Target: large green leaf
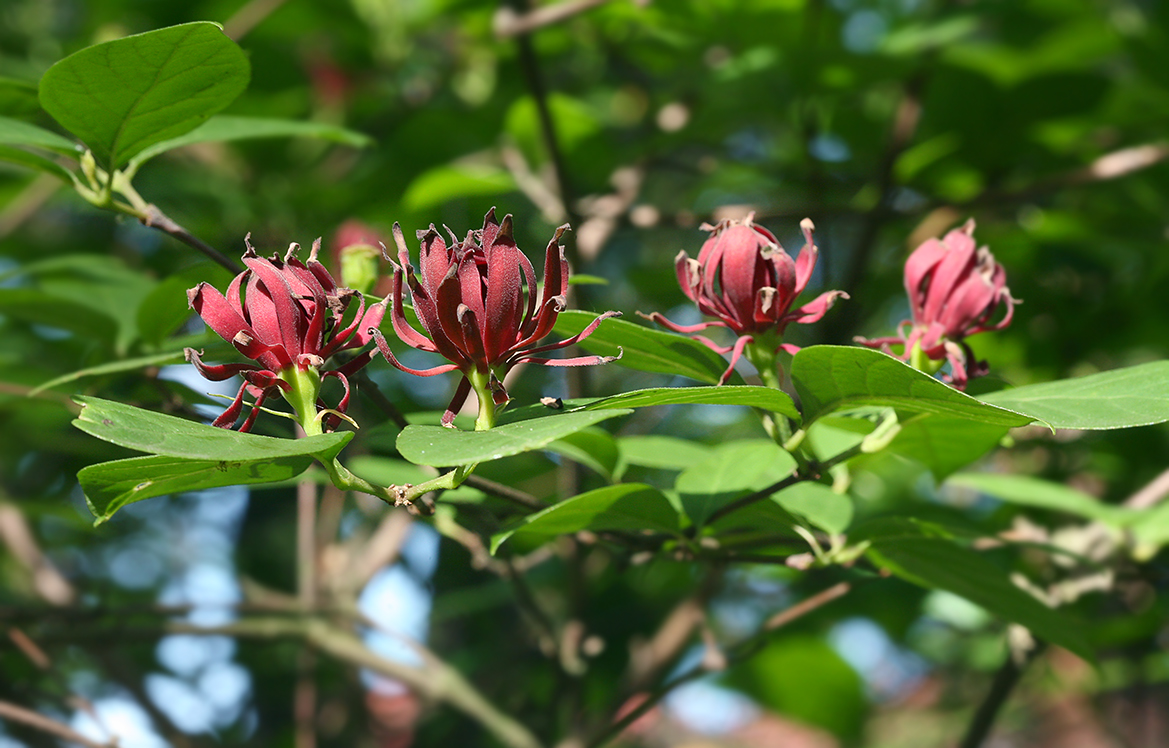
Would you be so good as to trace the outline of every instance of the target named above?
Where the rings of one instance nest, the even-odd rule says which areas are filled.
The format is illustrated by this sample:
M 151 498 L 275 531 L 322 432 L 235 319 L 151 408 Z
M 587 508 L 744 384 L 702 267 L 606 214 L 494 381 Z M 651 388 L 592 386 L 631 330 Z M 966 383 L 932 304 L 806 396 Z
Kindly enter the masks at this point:
M 729 670 L 723 678 L 728 685 L 746 693 L 768 709 L 806 724 L 815 725 L 852 743 L 862 730 L 868 705 L 861 676 L 825 640 L 806 634 L 794 634 L 777 639 L 742 663 Z M 773 745 L 794 744 L 781 739 Z M 822 742 L 836 746 L 836 741 L 829 739 Z
M 790 397 L 782 391 L 768 387 L 744 385 L 695 387 L 655 388 L 632 391 L 604 398 L 586 405 L 584 409 L 634 408 L 673 404 L 712 404 L 749 406 L 783 414 L 798 420 L 800 415 Z
M 1126 428 L 1160 423 L 1169 420 L 1169 361 L 1157 361 L 1136 366 L 1065 380 L 1019 387 L 993 393 L 982 398 L 986 402 L 1026 414 L 1055 428 L 1092 430 Z
M 607 419 L 631 413 L 630 409 L 565 413 L 506 424 L 486 431 L 465 431 L 437 426 L 409 425 L 399 434 L 396 445 L 403 458 L 418 465 L 456 466 L 473 464 L 543 448 L 555 440 Z
M 942 538 L 926 537 L 914 524 L 903 522 L 892 522 L 883 524 L 882 533 L 869 537 L 872 544 L 868 552 L 870 559 L 879 566 L 915 584 L 928 588 L 944 589 L 974 602 L 1006 620 L 1025 626 L 1037 636 L 1064 647 L 1086 659 L 1092 656 L 1082 631 L 1073 619 L 1048 607 L 1012 583 L 1006 572 L 981 554 Z
M 1140 513 L 1123 507 L 1106 504 L 1085 493 L 1064 485 L 1028 476 L 988 473 L 963 473 L 949 477 L 947 484 L 972 488 L 1006 502 L 1042 509 L 1063 512 L 1120 526 L 1126 525 L 1140 518 Z
M 704 345 L 684 336 L 664 332 L 618 319 L 609 319 L 602 323 L 596 331 L 577 345 L 591 353 L 610 356 L 623 352 L 622 358 L 615 364 L 642 371 L 682 376 L 711 384 L 717 383 L 728 363 L 719 355 Z M 578 310 L 569 310 L 559 314 L 554 330 L 565 338 L 579 333 L 596 318 L 597 314 Z
M 636 532 L 646 530 L 670 534 L 679 531 L 679 516 L 664 495 L 656 489 L 645 484 L 634 483 L 611 486 L 578 495 L 527 517 L 518 525 L 493 536 L 491 549 L 493 554 L 502 543 L 512 537 L 523 538 L 549 539 L 558 535 L 577 532 L 581 530 L 603 531 L 623 530 Z
M 218 461 L 228 464 L 303 456 L 332 459 L 353 436 L 352 432 L 331 433 L 299 439 L 281 439 L 232 431 L 93 397 L 78 396 L 74 400 L 83 406 L 74 426 L 98 438 L 131 449 L 152 454 L 196 460 Z
M 79 149 L 77 145 L 61 135 L 25 122 L 0 115 L 0 144 L 10 146 L 28 146 L 41 148 L 68 155 L 77 156 Z
M 791 372 L 794 384 L 801 398 L 806 423 L 835 410 L 863 405 L 892 406 L 900 412 L 943 414 L 994 425 L 1011 427 L 1029 424 L 1034 418 L 1001 407 L 993 406 L 962 393 L 886 354 L 868 348 L 832 346 L 812 346 L 801 350 L 794 358 Z
M 901 429 L 889 446 L 890 451 L 921 463 L 929 469 L 936 479 L 941 480 L 952 473 L 973 463 L 997 447 L 1009 430 L 1007 426 L 985 423 L 946 415 L 916 414 L 900 423 Z
M 790 475 L 797 468 L 793 457 L 767 438 L 730 442 L 719 446 L 709 458 L 688 468 L 678 476 L 675 486 L 687 514 L 695 525 L 701 525 L 716 511 L 750 492 L 762 489 Z
M 611 482 L 620 463 L 620 452 L 616 441 L 612 435 L 598 427 L 591 427 L 567 435 L 547 445 L 547 449 L 590 468 Z
M 637 435 L 617 439 L 622 459 L 629 464 L 646 467 L 670 470 L 683 470 L 710 457 L 711 449 L 704 445 L 691 441 L 668 436 L 652 435 Z
M 96 464 L 82 469 L 77 476 L 90 509 L 97 518 L 95 525 L 99 525 L 109 520 L 117 510 L 130 503 L 158 496 L 225 486 L 277 482 L 291 479 L 303 473 L 314 461 L 311 455 L 288 456 L 253 460 L 192 460 L 179 457 L 152 455 Z
M 370 147 L 375 142 L 369 136 L 331 124 L 323 123 L 269 118 L 216 115 L 186 134 L 157 143 L 141 151 L 131 161 L 131 169 L 136 168 L 149 159 L 170 150 L 195 143 L 232 141 L 250 139 L 293 137 L 304 137 L 321 139 L 360 148 Z
M 40 82 L 40 102 L 46 111 L 88 146 L 98 160 L 109 168 L 117 168 L 151 145 L 188 133 L 228 105 L 244 91 L 250 78 L 250 65 L 242 50 L 214 23 L 194 22 L 131 36 L 85 48 L 51 66 Z
M 850 497 L 835 493 L 830 487 L 817 483 L 807 481 L 798 483 L 779 492 L 773 497 L 774 501 L 789 512 L 803 518 L 812 525 L 831 534 L 843 533 L 847 529 L 853 518 L 853 504 Z

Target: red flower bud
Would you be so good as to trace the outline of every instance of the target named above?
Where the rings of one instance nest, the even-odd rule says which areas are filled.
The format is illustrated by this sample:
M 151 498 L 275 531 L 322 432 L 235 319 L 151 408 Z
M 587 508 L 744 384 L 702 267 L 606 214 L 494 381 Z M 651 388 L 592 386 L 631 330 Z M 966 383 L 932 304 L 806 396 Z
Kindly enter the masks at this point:
M 348 289 L 338 287 L 326 268 L 317 259 L 321 240 L 314 242 L 307 264 L 295 257 L 300 248 L 295 242 L 282 259 L 277 253 L 268 259 L 258 257 L 247 236 L 243 259 L 246 269 L 231 282 L 225 295 L 205 282 L 187 291 L 190 305 L 206 324 L 240 352 L 258 364 L 205 365 L 195 350 L 186 348 L 187 357 L 205 377 L 218 382 L 237 374 L 246 379 L 231 407 L 212 424 L 230 429 L 241 411 L 245 390 L 258 399 L 240 431 L 249 430 L 264 399 L 275 391 L 288 392 L 290 387 L 279 375 L 293 367 L 301 371 L 322 369 L 327 358 L 340 351 L 362 347 L 371 340 L 369 330 L 379 325 L 384 315 L 388 298 L 366 310 L 363 296 Z M 322 377 L 337 377 L 346 391 L 336 410 L 344 414 L 349 400 L 348 376 L 370 362 L 374 351 L 367 351 L 341 366 L 322 373 Z M 344 325 L 345 313 L 356 297 L 358 305 L 356 312 Z M 329 415 L 329 425 L 334 428 L 339 419 Z
M 770 231 L 753 223 L 753 213 L 742 221 L 725 220 L 714 226 L 705 223 L 701 228 L 711 233 L 694 261 L 683 251 L 676 257 L 676 273 L 682 289 L 704 314 L 716 317 L 721 321 L 685 326 L 674 324 L 658 312 L 649 316 L 652 320 L 676 332 L 691 333 L 713 326 L 728 327 L 740 336 L 733 346 L 721 347 L 700 336 L 695 337 L 720 353 L 732 352 L 730 365 L 719 382 L 726 382 L 743 350 L 756 334 L 773 332 L 780 337 L 789 323 L 811 323 L 820 320 L 837 298 L 848 298 L 843 291 L 828 291 L 802 307 L 792 310 L 792 305 L 810 280 L 818 255 L 812 236 L 813 226 L 809 218 L 800 222 L 806 243 L 794 262 Z M 784 345 L 785 349 L 795 352 L 795 346 Z
M 910 360 L 915 348 L 935 362 L 950 361 L 952 372 L 947 378 L 956 388 L 963 389 L 970 378 L 985 375 L 988 371 L 987 362 L 974 360 L 974 354 L 963 338 L 982 332 L 1003 329 L 1010 323 L 1017 300 L 1013 299 L 1007 286 L 1005 271 L 986 247 L 977 248 L 972 235 L 976 224 L 971 218 L 962 229 L 951 231 L 940 241 L 932 237 L 917 248 L 906 262 L 904 280 L 911 307 L 912 319 L 900 323 L 898 336 L 869 340 L 858 337 L 857 342 L 889 352 L 889 345 L 903 345 L 902 360 Z M 1005 305 L 1005 315 L 996 323 L 990 322 L 1000 307 Z M 911 326 L 911 332 L 906 337 L 905 326 Z
M 432 224 L 428 230 L 418 232 L 421 248 L 418 274 L 414 272 L 400 226 L 396 222 L 393 228 L 400 266 L 395 264 L 391 318 L 396 334 L 404 343 L 419 350 L 437 352 L 452 363 L 425 370 L 409 369 L 398 362 L 378 330 L 370 330 L 387 361 L 404 372 L 428 377 L 458 369 L 465 374 L 442 420 L 449 426 L 469 394 L 472 385 L 469 375 L 486 382 L 496 405 L 509 400 L 501 379 L 512 366 L 523 362 L 554 366 L 577 366 L 607 363 L 615 357 L 590 356 L 562 359 L 543 358 L 536 355 L 568 346 L 592 334 L 603 319 L 620 315 L 619 311 L 603 313 L 579 334 L 557 343 L 539 346 L 535 344 L 551 333 L 559 312 L 565 310 L 569 269 L 559 240 L 568 225 L 559 228 L 546 248 L 543 287 L 540 292 L 532 264 L 514 243 L 511 215 L 497 222 L 493 207 L 485 216 L 483 228 L 469 233 L 460 243 L 452 233 L 449 246 Z M 427 335 L 413 329 L 403 314 L 403 281 L 409 288 L 414 308 Z

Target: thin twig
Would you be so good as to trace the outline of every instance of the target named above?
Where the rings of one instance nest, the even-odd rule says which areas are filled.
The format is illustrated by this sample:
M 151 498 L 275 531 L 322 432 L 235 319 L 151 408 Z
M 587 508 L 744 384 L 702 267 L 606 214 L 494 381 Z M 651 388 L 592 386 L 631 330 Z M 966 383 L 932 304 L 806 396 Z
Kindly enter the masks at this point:
M 488 494 L 505 500 L 528 509 L 541 510 L 549 506 L 531 494 L 480 476 L 472 474 L 465 479 L 464 484 L 482 491 Z
M 282 5 L 287 0 L 250 0 L 236 11 L 223 25 L 223 32 L 229 38 L 237 42 Z
M 774 631 L 816 610 L 846 594 L 853 586 L 848 582 L 841 582 L 774 616 L 754 635 L 736 647 L 736 652 L 727 658 L 728 665 L 734 665 L 750 657 L 758 651 Z M 611 725 L 599 736 L 589 743 L 587 748 L 599 748 L 619 736 L 626 728 L 651 709 L 667 695 L 679 686 L 703 676 L 710 671 L 701 663 L 686 672 L 668 681 L 647 695 L 640 704 Z
M 373 380 L 369 377 L 367 372 L 361 371 L 354 378 L 360 392 L 365 395 L 388 417 L 401 429 L 406 428 L 409 424 L 406 418 L 393 402 L 388 399 Z
M 0 717 L 23 724 L 38 730 L 89 748 L 116 748 L 116 741 L 97 742 L 85 736 L 66 725 L 30 709 L 5 701 L 0 701 Z
M 749 494 L 716 510 L 706 520 L 704 524 L 711 525 L 726 516 L 765 499 L 777 492 L 797 483 L 808 479 L 798 473 L 794 473 L 762 489 Z
M 610 0 L 567 0 L 563 2 L 542 6 L 522 14 L 517 13 L 514 9 L 504 6 L 497 10 L 493 20 L 493 29 L 497 39 L 501 40 L 530 33 L 544 27 L 555 24 L 608 2 Z
M 999 713 L 1020 679 L 1027 665 L 1037 657 L 1045 647 L 1043 643 L 1038 643 L 1026 656 L 1022 663 L 1017 662 L 1013 654 L 1009 651 L 1003 664 L 996 673 L 989 692 L 977 709 L 958 748 L 980 748 L 990 732 Z
M 238 264 L 195 236 L 164 213 L 153 204 L 148 204 L 146 208 L 146 214 L 138 219 L 146 226 L 157 229 L 165 233 L 195 249 L 234 274 L 242 272 L 243 268 Z

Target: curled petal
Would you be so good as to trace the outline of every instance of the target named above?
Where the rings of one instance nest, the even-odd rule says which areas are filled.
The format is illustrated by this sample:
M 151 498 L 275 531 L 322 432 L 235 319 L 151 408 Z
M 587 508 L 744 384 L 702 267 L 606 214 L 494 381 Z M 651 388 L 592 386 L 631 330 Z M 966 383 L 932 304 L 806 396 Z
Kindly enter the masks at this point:
M 252 409 L 247 418 L 239 429 L 240 433 L 245 433 L 249 432 L 260 412 L 263 404 L 267 398 L 270 391 L 269 389 L 263 389 L 256 395 L 256 399 L 252 405 Z
M 522 352 L 525 356 L 529 354 L 540 353 L 552 350 L 560 349 L 576 343 L 588 337 L 594 333 L 603 320 L 621 316 L 621 312 L 617 311 L 608 311 L 598 316 L 585 328 L 579 333 L 567 339 L 551 344 L 528 349 Z
M 815 226 L 809 218 L 804 218 L 799 225 L 804 237 L 805 243 L 795 263 L 795 281 L 792 298 L 799 295 L 804 289 L 811 278 L 818 256 L 818 248 L 814 243 L 812 235 Z
M 821 319 L 838 298 L 849 299 L 848 294 L 842 291 L 827 291 L 812 301 L 784 317 L 784 324 L 793 322 L 800 323 L 812 323 Z
M 369 332 L 376 344 L 377 348 L 388 362 L 396 368 L 406 373 L 424 377 L 434 376 L 456 370 L 458 366 L 454 364 L 447 364 L 424 370 L 415 370 L 403 365 L 396 359 L 383 335 L 375 328 L 370 328 Z
M 731 352 L 731 358 L 728 367 L 718 381 L 718 385 L 723 385 L 730 378 L 738 361 L 742 355 L 744 349 L 747 344 L 753 342 L 752 336 L 741 336 L 736 341 Z
M 705 322 L 692 325 L 679 325 L 670 321 L 660 313 L 656 312 L 646 315 L 639 312 L 638 314 L 672 331 L 684 334 L 688 334 L 701 331 L 711 327 L 727 327 L 726 323 L 721 321 L 713 322 Z
M 240 388 L 235 398 L 225 411 L 212 422 L 212 426 L 228 429 L 231 429 L 241 413 L 243 404 L 243 399 L 247 385 L 245 382 Z
M 226 341 L 231 342 L 239 332 L 244 332 L 254 339 L 256 334 L 252 327 L 246 322 L 235 306 L 216 289 L 205 281 L 188 291 L 189 306 L 203 319 L 206 324 Z
M 372 361 L 378 351 L 374 348 L 363 352 L 344 364 L 336 368 L 334 371 L 348 376 L 355 373 Z
M 202 353 L 191 348 L 184 348 L 185 359 L 195 366 L 203 377 L 211 381 L 224 381 L 245 371 L 252 371 L 259 368 L 252 364 L 237 364 L 209 365 L 202 362 Z
M 471 390 L 471 385 L 468 378 L 464 376 L 457 387 L 453 397 L 442 417 L 441 422 L 442 426 L 449 428 L 454 428 L 453 423 L 455 418 L 464 405 Z
M 517 360 L 516 363 L 530 363 L 553 367 L 574 367 L 606 364 L 620 359 L 623 355 L 623 348 L 619 347 L 619 353 L 615 356 L 606 356 L 594 355 L 566 358 L 545 358 L 524 356 Z

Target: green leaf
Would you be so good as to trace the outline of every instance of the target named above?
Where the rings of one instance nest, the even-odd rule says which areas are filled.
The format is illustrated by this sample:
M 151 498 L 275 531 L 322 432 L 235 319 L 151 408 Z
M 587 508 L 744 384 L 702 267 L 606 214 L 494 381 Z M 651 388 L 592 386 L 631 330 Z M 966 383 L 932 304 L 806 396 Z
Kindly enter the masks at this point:
M 861 677 L 826 641 L 807 634 L 794 634 L 778 639 L 727 672 L 724 682 L 750 696 L 768 709 L 807 724 L 818 726 L 852 743 L 862 730 L 868 705 Z M 835 746 L 836 741 L 829 739 L 824 742 Z
M 1010 503 L 1042 509 L 1069 513 L 1119 526 L 1130 524 L 1141 516 L 1138 512 L 1123 507 L 1106 504 L 1087 494 L 1064 485 L 1028 476 L 987 473 L 964 473 L 952 476 L 947 481 L 947 485 L 968 487 Z
M 827 486 L 812 482 L 800 482 L 783 490 L 774 496 L 774 501 L 790 513 L 800 516 L 816 527 L 832 534 L 841 534 L 847 529 L 853 518 L 853 504 L 849 497 L 836 493 Z
M 710 448 L 692 441 L 667 436 L 645 435 L 618 438 L 617 442 L 623 459 L 626 463 L 645 467 L 672 470 L 684 470 L 710 457 L 712 453 Z
M 715 352 L 698 342 L 680 335 L 663 332 L 618 319 L 608 319 L 591 335 L 577 344 L 582 348 L 597 355 L 615 356 L 623 349 L 622 358 L 613 364 L 641 371 L 682 376 L 712 384 L 717 383 L 728 363 Z M 568 337 L 579 333 L 596 318 L 597 314 L 579 310 L 568 310 L 559 315 L 554 329 L 557 334 Z
M 709 458 L 688 468 L 678 476 L 675 486 L 687 514 L 695 525 L 701 525 L 718 509 L 753 491 L 762 489 L 790 475 L 796 468 L 795 460 L 767 438 L 731 442 L 718 446 Z
M 217 288 L 224 288 L 230 283 L 232 275 L 219 266 L 208 263 L 199 263 L 167 276 L 139 303 L 136 314 L 136 324 L 139 334 L 144 341 L 154 345 L 160 345 L 189 319 L 193 313 L 188 303 L 186 291 L 202 281 L 207 281 Z
M 409 425 L 399 434 L 396 444 L 401 456 L 412 463 L 422 465 L 451 466 L 468 465 L 544 448 L 551 442 L 610 418 L 630 414 L 630 410 L 564 413 L 507 424 L 485 431 L 465 431 L 437 426 Z
M 803 349 L 795 355 L 792 366 L 792 377 L 803 404 L 805 425 L 834 410 L 862 405 L 892 406 L 900 412 L 942 414 L 984 423 L 1009 427 L 1027 425 L 1033 418 L 1001 407 L 993 406 L 962 393 L 886 354 L 866 348 L 833 346 L 813 346 Z
M 303 473 L 314 461 L 311 455 L 289 456 L 256 460 L 193 460 L 177 457 L 153 455 L 102 463 L 83 468 L 77 475 L 90 509 L 97 518 L 95 526 L 108 521 L 117 510 L 130 503 L 153 497 L 226 486 L 277 482 L 291 479 Z
M 584 493 L 524 518 L 521 524 L 492 536 L 490 549 L 494 554 L 501 544 L 512 537 L 546 539 L 583 530 L 602 531 L 650 531 L 673 534 L 679 530 L 679 516 L 661 492 L 645 484 L 633 483 L 612 486 Z
M 1086 659 L 1091 658 L 1091 652 L 1081 630 L 1071 618 L 1048 607 L 1013 584 L 1005 571 L 979 553 L 960 546 L 948 540 L 922 536 L 919 530 L 907 530 L 904 534 L 874 537 L 868 555 L 879 566 L 919 586 L 943 589 L 965 598 L 1006 620 L 1025 626 L 1038 637 L 1062 646 Z M 911 527 L 906 523 L 899 523 L 907 528 Z
M 613 436 L 599 428 L 591 427 L 565 436 L 549 444 L 547 449 L 589 467 L 607 480 L 612 481 L 620 459 L 620 455 L 617 443 Z
M 287 457 L 310 456 L 325 460 L 334 458 L 353 436 L 352 431 L 318 435 L 300 439 L 282 439 L 232 431 L 93 397 L 80 396 L 73 399 L 84 407 L 73 425 L 83 431 L 103 440 L 131 449 L 156 455 L 230 463 L 273 460 Z
M 901 429 L 888 448 L 891 452 L 915 460 L 928 468 L 937 480 L 944 480 L 948 475 L 973 463 L 997 447 L 1010 429 L 1005 426 L 978 422 L 950 416 L 923 414 L 917 414 L 901 423 Z
M 0 161 L 13 163 L 53 175 L 65 182 L 71 184 L 76 181 L 76 177 L 67 169 L 50 158 L 40 154 L 16 148 L 0 145 Z
M 41 148 L 77 158 L 80 148 L 73 142 L 56 133 L 16 119 L 0 116 L 0 144 L 10 146 L 28 146 Z
M 674 404 L 704 404 L 739 405 L 760 408 L 799 419 L 800 415 L 790 397 L 782 391 L 768 387 L 744 385 L 726 386 L 655 388 L 632 391 L 604 398 L 583 407 L 588 410 L 616 408 L 634 408 Z
M 27 117 L 35 117 L 41 110 L 37 95 L 37 86 L 35 82 L 11 77 L 0 76 L 0 113 L 6 116 Z
M 185 361 L 184 351 L 173 351 L 154 355 L 129 359 L 121 359 L 82 369 L 57 377 L 38 386 L 29 392 L 28 396 L 32 397 L 46 390 L 87 377 L 121 373 L 129 371 L 135 371 L 150 366 L 157 366 Z
M 131 169 L 136 169 L 144 162 L 164 152 L 196 143 L 233 141 L 249 139 L 299 137 L 322 139 L 357 148 L 365 148 L 374 144 L 374 140 L 367 135 L 334 125 L 325 123 L 268 118 L 216 115 L 186 134 L 157 143 L 143 150 L 131 160 Z
M 1161 423 L 1169 420 L 1169 361 L 1157 361 L 1136 366 L 1065 380 L 1024 386 L 993 393 L 982 398 L 986 402 L 1026 414 L 1055 428 L 1093 430 L 1126 428 Z
M 88 47 L 52 65 L 40 82 L 40 102 L 46 111 L 88 146 L 98 160 L 109 168 L 117 168 L 152 145 L 190 132 L 236 99 L 247 87 L 251 70 L 244 52 L 213 23 L 197 22 L 165 28 Z
M 437 167 L 418 176 L 407 186 L 401 201 L 402 209 L 418 212 L 425 211 L 456 199 L 475 197 L 489 197 L 514 191 L 516 187 L 514 178 L 506 171 L 494 167 L 462 165 Z

